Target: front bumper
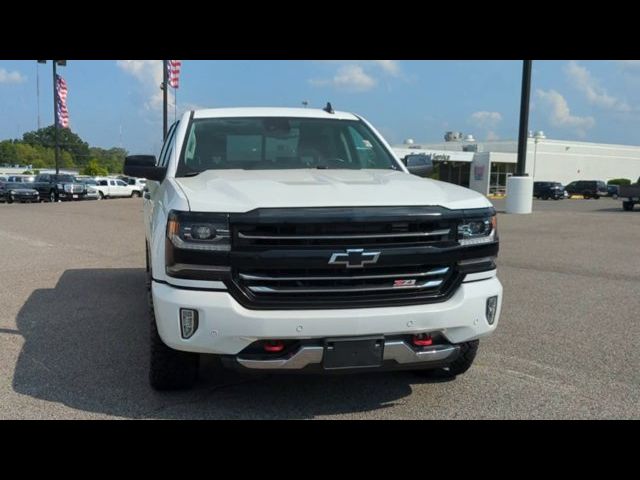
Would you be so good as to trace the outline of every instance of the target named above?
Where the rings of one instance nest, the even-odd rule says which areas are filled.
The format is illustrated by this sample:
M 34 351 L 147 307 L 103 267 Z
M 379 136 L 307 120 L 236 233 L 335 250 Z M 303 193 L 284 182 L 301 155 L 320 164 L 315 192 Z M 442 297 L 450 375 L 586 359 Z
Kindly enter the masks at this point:
M 387 337 L 426 332 L 439 332 L 451 344 L 466 342 L 492 333 L 498 324 L 502 300 L 502 286 L 494 272 L 483 273 L 483 279 L 461 284 L 455 293 L 447 301 L 429 304 L 394 307 L 318 310 L 251 310 L 240 305 L 227 291 L 205 291 L 177 288 L 164 283 L 152 281 L 152 293 L 158 331 L 165 344 L 174 349 L 193 352 L 235 356 L 252 343 L 264 339 L 298 340 L 379 335 Z M 180 308 L 198 309 L 199 325 L 193 336 L 186 340 L 181 337 L 179 321 Z M 498 296 L 498 306 L 494 322 L 491 326 L 485 318 L 487 297 Z M 410 358 L 402 345 L 389 345 L 386 350 L 395 357 Z M 411 364 L 436 358 L 424 354 L 421 361 L 419 354 Z
M 11 201 L 16 202 L 39 202 L 40 198 L 38 194 L 16 194 L 12 195 L 8 194 L 7 195 L 6 197 L 11 199 Z

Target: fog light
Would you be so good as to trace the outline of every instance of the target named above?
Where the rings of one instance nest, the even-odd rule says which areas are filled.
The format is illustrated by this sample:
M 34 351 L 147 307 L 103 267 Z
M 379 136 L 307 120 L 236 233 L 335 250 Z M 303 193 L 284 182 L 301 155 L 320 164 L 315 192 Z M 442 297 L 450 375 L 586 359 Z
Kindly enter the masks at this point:
M 194 334 L 198 327 L 198 314 L 197 310 L 189 309 L 180 309 L 180 316 L 181 332 L 182 338 L 186 339 L 190 338 Z
M 497 310 L 498 300 L 498 296 L 492 296 L 487 299 L 486 306 L 486 318 L 489 325 L 493 325 L 495 317 Z

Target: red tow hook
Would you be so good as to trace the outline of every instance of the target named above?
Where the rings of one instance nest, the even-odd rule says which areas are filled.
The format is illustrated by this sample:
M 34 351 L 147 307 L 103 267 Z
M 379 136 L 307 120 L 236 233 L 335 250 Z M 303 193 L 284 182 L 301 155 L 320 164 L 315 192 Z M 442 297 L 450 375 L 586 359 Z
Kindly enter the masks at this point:
M 421 347 L 425 346 L 429 346 L 433 344 L 433 340 L 430 334 L 415 334 L 417 335 L 413 335 L 412 341 L 415 346 L 419 346 Z
M 276 340 L 272 340 L 270 341 L 266 341 L 264 344 L 264 349 L 266 352 L 273 353 L 281 352 L 285 347 L 285 345 L 283 341 Z

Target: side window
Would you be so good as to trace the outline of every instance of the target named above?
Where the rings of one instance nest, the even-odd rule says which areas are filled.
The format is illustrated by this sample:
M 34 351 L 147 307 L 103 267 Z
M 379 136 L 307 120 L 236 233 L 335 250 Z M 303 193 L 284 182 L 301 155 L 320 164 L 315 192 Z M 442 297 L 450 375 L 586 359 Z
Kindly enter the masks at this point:
M 123 182 L 125 181 L 118 180 L 117 183 L 120 186 L 127 186 L 127 183 Z
M 43 175 L 41 176 L 39 181 L 44 182 L 49 182 L 50 180 L 50 179 L 49 175 Z
M 114 180 L 110 180 L 109 183 L 111 186 L 116 186 L 116 182 Z
M 100 186 L 108 186 L 108 182 L 105 180 L 101 180 L 99 183 Z
M 175 133 L 177 129 L 179 122 L 175 122 L 171 127 L 168 132 L 167 139 L 164 144 L 160 154 L 158 162 L 158 166 L 166 167 L 172 154 L 173 150 Z

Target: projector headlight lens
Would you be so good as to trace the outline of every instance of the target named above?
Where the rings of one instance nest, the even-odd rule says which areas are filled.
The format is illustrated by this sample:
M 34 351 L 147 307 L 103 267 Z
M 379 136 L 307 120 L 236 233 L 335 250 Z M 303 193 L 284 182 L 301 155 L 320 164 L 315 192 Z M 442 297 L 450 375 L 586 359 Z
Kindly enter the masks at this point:
M 179 249 L 192 250 L 221 251 L 230 251 L 229 219 L 227 214 L 215 214 L 191 212 L 184 212 L 170 211 L 167 227 L 167 236 L 174 246 Z
M 497 238 L 497 217 L 494 215 L 490 217 L 464 220 L 458 227 L 458 238 L 460 245 L 473 245 L 494 242 Z

